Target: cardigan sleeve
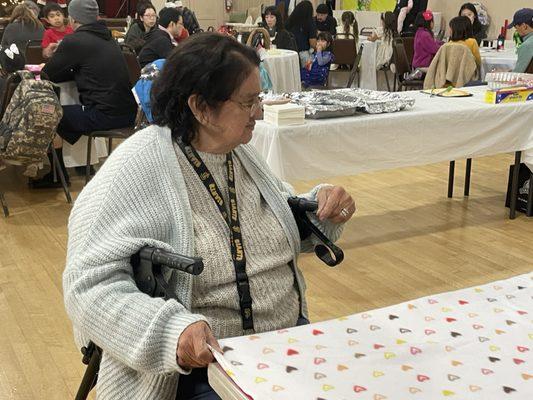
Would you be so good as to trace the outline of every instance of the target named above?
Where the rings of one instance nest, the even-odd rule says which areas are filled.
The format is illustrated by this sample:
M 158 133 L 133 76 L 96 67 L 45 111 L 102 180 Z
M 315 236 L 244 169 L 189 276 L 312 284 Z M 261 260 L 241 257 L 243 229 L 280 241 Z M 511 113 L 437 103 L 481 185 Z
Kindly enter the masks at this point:
M 150 297 L 139 290 L 135 283 L 130 257 L 143 246 L 150 245 L 176 251 L 168 243 L 177 240 L 187 240 L 183 232 L 176 232 L 168 221 L 184 222 L 179 215 L 179 209 L 185 207 L 166 187 L 173 184 L 170 173 L 156 166 L 165 164 L 152 160 L 163 158 L 155 145 L 146 145 L 136 153 L 127 145 L 129 154 L 123 154 L 120 148 L 110 157 L 96 176 L 84 189 L 77 200 L 69 220 L 67 262 L 63 277 L 65 303 L 67 312 L 78 332 L 84 338 L 91 340 L 111 356 L 135 370 L 154 374 L 175 373 L 189 373 L 179 367 L 176 360 L 176 350 L 180 335 L 189 325 L 206 318 L 200 315 L 191 313 L 178 301 Z

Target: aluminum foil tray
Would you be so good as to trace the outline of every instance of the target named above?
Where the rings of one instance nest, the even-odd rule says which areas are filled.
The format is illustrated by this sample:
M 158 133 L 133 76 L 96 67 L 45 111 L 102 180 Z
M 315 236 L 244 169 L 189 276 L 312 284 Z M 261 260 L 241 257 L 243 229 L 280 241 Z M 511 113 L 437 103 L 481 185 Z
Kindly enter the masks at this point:
M 364 89 L 337 89 L 333 90 L 325 90 L 309 91 L 292 93 L 290 97 L 293 102 L 305 106 L 306 110 L 306 118 L 317 119 L 350 116 L 354 115 L 358 112 L 373 114 L 398 112 L 414 105 L 415 100 L 403 94 L 368 90 Z

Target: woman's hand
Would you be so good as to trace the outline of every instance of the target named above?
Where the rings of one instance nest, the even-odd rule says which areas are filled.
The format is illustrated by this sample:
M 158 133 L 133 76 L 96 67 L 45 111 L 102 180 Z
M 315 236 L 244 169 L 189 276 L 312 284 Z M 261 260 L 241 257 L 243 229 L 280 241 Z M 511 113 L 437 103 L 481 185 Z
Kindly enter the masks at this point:
M 200 368 L 205 367 L 210 363 L 215 361 L 214 357 L 207 345 L 208 344 L 221 353 L 222 351 L 209 326 L 205 321 L 199 321 L 190 325 L 184 330 L 180 336 L 176 353 L 178 365 L 183 368 L 187 369 L 192 368 Z
M 334 223 L 343 223 L 349 220 L 355 212 L 356 208 L 355 202 L 351 196 L 345 190 L 345 189 L 339 186 L 332 186 L 328 185 L 321 188 L 317 194 L 318 206 L 317 217 L 321 220 L 329 220 Z

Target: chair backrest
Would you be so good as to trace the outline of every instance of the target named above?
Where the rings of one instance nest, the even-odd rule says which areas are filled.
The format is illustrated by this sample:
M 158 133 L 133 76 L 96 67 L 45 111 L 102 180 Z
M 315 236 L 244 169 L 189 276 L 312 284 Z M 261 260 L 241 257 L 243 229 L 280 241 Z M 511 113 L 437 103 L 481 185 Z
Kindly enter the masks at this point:
M 363 27 L 362 29 L 361 27 L 360 34 L 361 36 L 365 36 L 370 37 L 374 33 L 375 29 L 376 28 L 368 27 Z
M 412 66 L 412 63 L 414 55 L 414 36 L 410 36 L 408 37 L 406 36 L 401 38 L 401 39 L 403 43 L 409 64 L 409 66 Z
M 125 29 L 127 26 L 127 19 L 125 18 L 101 18 L 100 21 L 103 21 L 105 24 L 109 29 L 114 28 L 121 28 Z
M 351 33 L 337 32 L 334 36 L 335 39 L 351 39 L 355 40 L 356 39 L 354 34 Z
M 396 74 L 400 79 L 406 73 L 411 72 L 411 68 L 402 39 L 398 38 L 393 40 L 393 60 L 396 70 Z
M 15 72 L 8 74 L 5 83 L 5 87 L 1 97 L 0 112 L 0 121 L 3 117 L 9 103 L 17 87 L 21 81 L 21 77 Z
M 257 28 L 251 31 L 246 43 L 249 46 L 256 47 L 257 43 L 257 41 L 261 40 L 261 38 L 257 37 L 258 35 L 262 35 L 262 46 L 266 49 L 270 49 L 271 45 L 270 37 L 267 30 L 263 28 Z
M 127 50 L 123 49 L 122 52 L 127 65 L 130 83 L 132 88 L 139 79 L 141 74 L 141 68 L 138 60 L 134 52 Z
M 25 54 L 25 60 L 26 64 L 40 64 L 46 61 L 45 60 L 42 53 L 41 40 L 29 40 L 26 47 Z
M 532 57 L 528 66 L 525 72 L 531 74 L 533 74 L 533 57 Z
M 470 49 L 466 46 L 462 44 L 449 43 L 441 47 L 432 61 L 427 72 L 424 82 L 424 89 L 439 88 L 446 87 L 450 84 L 456 87 L 461 87 L 477 77 L 477 67 L 475 59 Z
M 355 40 L 352 38 L 345 39 L 337 38 L 333 40 L 331 47 L 334 58 L 333 63 L 340 64 L 353 65 L 355 61 L 357 50 Z

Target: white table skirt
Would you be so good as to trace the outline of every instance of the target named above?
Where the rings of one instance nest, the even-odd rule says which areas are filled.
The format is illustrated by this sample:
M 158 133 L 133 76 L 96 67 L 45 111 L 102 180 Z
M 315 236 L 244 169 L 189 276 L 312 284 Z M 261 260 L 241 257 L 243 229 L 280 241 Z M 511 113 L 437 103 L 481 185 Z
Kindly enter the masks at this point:
M 360 41 L 358 45 L 363 44 L 363 52 L 361 58 L 359 87 L 364 89 L 375 90 L 381 90 L 388 91 L 385 73 L 376 69 L 377 63 L 377 48 L 380 42 L 379 40 L 375 42 L 368 41 L 365 37 L 360 37 Z M 391 90 L 393 89 L 394 75 L 392 72 L 388 71 L 388 79 Z M 356 87 L 356 82 L 354 82 L 354 87 Z
M 263 61 L 264 65 L 270 76 L 273 86 L 273 92 L 277 94 L 282 93 L 290 93 L 302 90 L 301 89 L 300 68 L 298 53 L 294 51 L 282 49 L 273 49 L 275 50 L 268 51 Z
M 262 121 L 257 122 L 251 143 L 257 148 L 277 176 L 286 180 L 307 180 L 337 176 L 346 176 L 370 171 L 428 164 L 445 161 L 490 155 L 521 150 L 533 149 L 533 125 L 530 120 L 533 113 L 533 102 L 492 105 L 484 103 L 485 87 L 467 88 L 475 96 L 467 98 L 448 98 L 432 97 L 415 91 L 404 94 L 416 98 L 416 105 L 411 109 L 391 114 L 368 115 L 364 114 L 352 117 L 306 121 L 304 125 L 288 127 L 277 127 Z M 528 160 L 533 161 L 530 152 Z
M 516 65 L 517 61 L 517 56 L 515 48 L 507 48 L 502 51 L 498 51 L 491 49 L 480 48 L 480 53 L 482 61 L 481 68 L 481 78 L 484 79 L 485 75 L 490 72 L 499 70 L 506 71 L 510 71 L 514 69 Z
M 63 145 L 63 158 L 66 167 L 86 166 L 87 140 L 88 140 L 87 136 L 82 136 L 73 146 L 64 140 Z M 70 81 L 57 84 L 61 88 L 60 97 L 61 105 L 69 105 L 80 104 L 78 91 L 74 81 Z M 99 162 L 99 158 L 107 156 L 107 148 L 105 138 L 96 138 L 93 142 L 91 154 L 91 165 L 97 164 Z

